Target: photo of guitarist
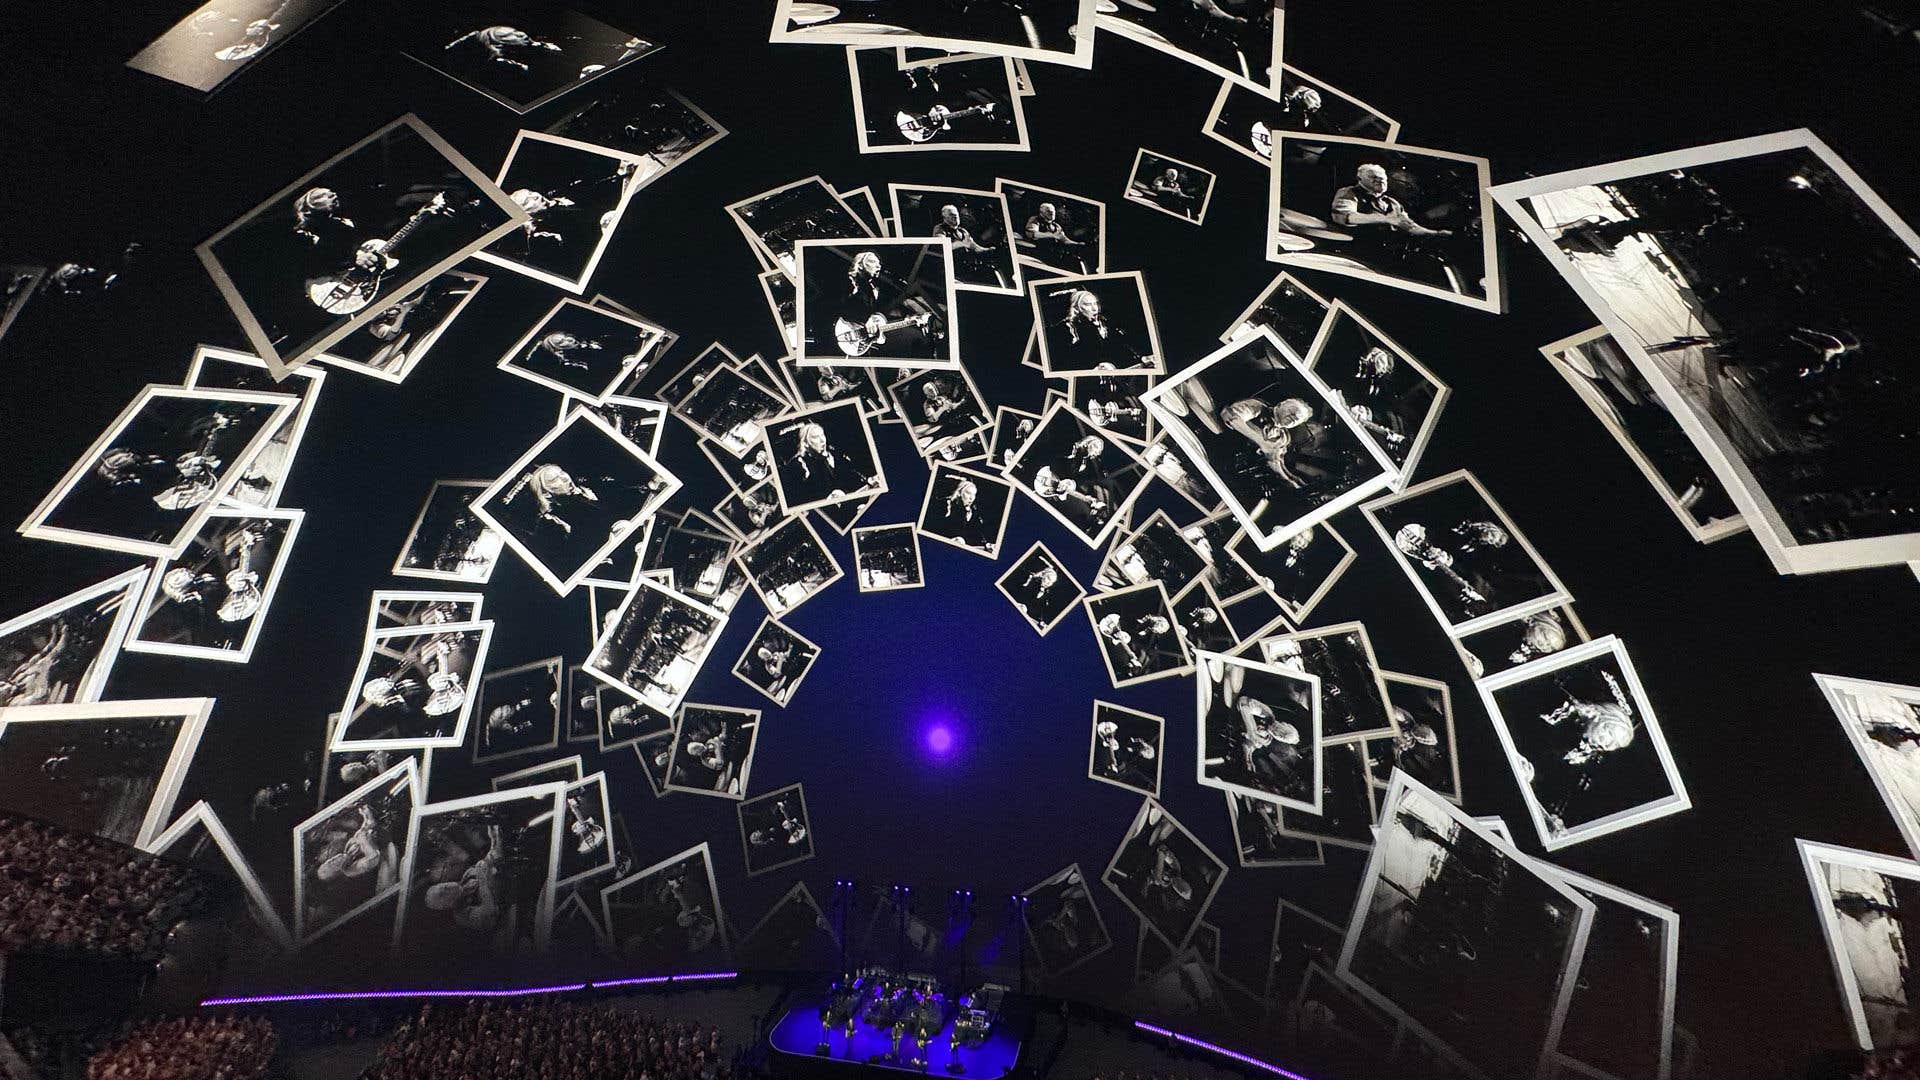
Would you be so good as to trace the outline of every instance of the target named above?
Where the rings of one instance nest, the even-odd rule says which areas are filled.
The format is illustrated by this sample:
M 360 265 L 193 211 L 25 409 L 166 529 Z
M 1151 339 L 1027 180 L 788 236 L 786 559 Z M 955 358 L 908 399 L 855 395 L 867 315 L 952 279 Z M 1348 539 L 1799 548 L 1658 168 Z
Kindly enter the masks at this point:
M 878 349 L 891 358 L 939 360 L 944 357 L 944 326 L 936 322 L 934 311 L 915 309 L 915 303 L 904 298 L 907 288 L 899 279 L 887 273 L 879 255 L 870 249 L 857 252 L 847 272 L 847 289 L 836 310 L 835 331 L 841 352 L 851 357 L 865 356 Z

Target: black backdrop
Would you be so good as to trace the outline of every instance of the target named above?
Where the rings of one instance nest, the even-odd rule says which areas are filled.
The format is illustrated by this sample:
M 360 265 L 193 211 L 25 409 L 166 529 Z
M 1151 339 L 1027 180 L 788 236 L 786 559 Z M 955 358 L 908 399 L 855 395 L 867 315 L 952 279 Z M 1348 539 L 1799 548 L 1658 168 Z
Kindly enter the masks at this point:
M 1781 579 L 1748 538 L 1696 546 L 1535 349 L 1595 321 L 1502 223 L 1512 314 L 1499 318 L 1322 275 L 1309 284 L 1351 302 L 1456 388 L 1422 472 L 1474 468 L 1568 583 L 1589 629 L 1625 636 L 1695 800 L 1692 812 L 1563 851 L 1564 865 L 1672 904 L 1682 915 L 1679 1022 L 1699 1035 L 1713 1076 L 1771 1075 L 1812 1048 L 1849 1041 L 1792 837 L 1901 853 L 1900 839 L 1809 677 L 1811 671 L 1920 682 L 1920 589 L 1907 569 Z M 1028 632 L 990 583 L 1037 536 L 1090 581 L 1094 556 L 1022 502 L 998 565 L 928 542 L 926 590 L 863 597 L 845 580 L 790 620 L 826 650 L 788 711 L 770 711 L 751 780 L 754 793 L 805 781 L 820 858 L 760 879 L 744 878 L 731 804 L 689 795 L 653 800 L 630 756 L 607 763 L 642 865 L 709 838 L 730 918 L 744 929 L 797 877 L 825 900 L 837 875 L 1001 898 L 1075 861 L 1097 875 L 1133 814 L 1134 799 L 1084 778 L 1089 700 L 1097 696 L 1168 716 L 1167 805 L 1226 859 L 1232 846 L 1218 795 L 1192 784 L 1189 682 L 1111 691 L 1080 614 L 1042 642 Z M 120 63 L 181 13 L 73 0 L 13 8 L 0 161 L 0 259 L 35 263 L 110 252 L 137 237 L 150 253 L 145 277 L 93 308 L 37 300 L 1 346 L 0 426 L 11 452 L 0 518 L 20 520 L 141 383 L 179 380 L 195 343 L 245 345 L 189 248 L 291 178 L 403 111 L 414 110 L 489 173 L 505 153 L 519 118 L 392 52 L 379 5 L 353 0 L 205 103 L 121 69 Z M 1107 200 L 1110 269 L 1145 269 L 1166 351 L 1177 366 L 1197 357 L 1276 269 L 1258 259 L 1266 183 L 1260 169 L 1199 134 L 1218 81 L 1134 44 L 1103 35 L 1091 73 L 1033 64 L 1032 152 L 858 156 L 840 48 L 765 45 L 770 4 L 581 5 L 670 47 L 640 65 L 711 112 L 733 134 L 638 196 L 592 285 L 682 332 L 682 358 L 716 338 L 741 353 L 778 348 L 745 246 L 721 205 L 814 172 L 843 187 L 898 181 L 986 186 L 995 173 Z M 1802 125 L 1821 133 L 1908 220 L 1920 219 L 1920 181 L 1913 172 L 1917 53 L 1873 36 L 1851 12 L 1720 5 L 1300 5 L 1286 26 L 1289 61 L 1400 118 L 1403 141 L 1491 157 L 1496 181 Z M 247 668 L 134 655 L 121 659 L 111 697 L 207 694 L 221 699 L 184 798 L 213 798 L 277 896 L 288 893 L 285 823 L 249 826 L 247 796 L 265 781 L 300 776 L 350 673 L 371 588 L 413 586 L 385 574 L 432 478 L 496 473 L 553 421 L 553 397 L 492 368 L 501 350 L 551 302 L 551 291 L 501 271 L 404 387 L 333 373 L 282 503 L 310 511 L 260 648 Z M 1387 668 L 1446 678 L 1453 687 L 1469 809 L 1505 815 L 1534 850 L 1513 781 L 1461 668 L 1401 575 L 1356 517 L 1340 519 L 1360 558 L 1312 620 L 1365 619 Z M 557 599 L 508 554 L 488 594 L 496 668 L 586 647 L 584 598 Z M 1233 870 L 1214 910 L 1230 951 L 1261 950 L 1275 895 L 1285 895 L 1338 921 L 1361 861 L 1331 852 L 1327 870 Z M 964 355 L 990 401 L 1035 407 L 1042 385 L 1017 364 L 1029 317 L 1021 299 L 963 296 Z M 0 612 L 19 611 L 129 565 L 123 557 L 0 537 Z M 1206 165 L 1221 177 L 1203 229 L 1120 200 L 1138 146 Z M 723 704 L 760 704 L 726 672 L 761 614 L 749 596 L 691 696 Z M 894 489 L 861 524 L 909 520 L 923 479 L 897 427 L 882 433 Z M 1109 893 L 1096 890 L 1117 947 L 1064 988 L 1087 993 L 1126 979 L 1135 924 Z M 924 762 L 915 725 L 949 716 L 961 745 L 945 766 Z M 377 979 L 371 961 L 333 947 L 302 978 Z M 667 459 L 718 500 L 684 426 L 673 425 Z

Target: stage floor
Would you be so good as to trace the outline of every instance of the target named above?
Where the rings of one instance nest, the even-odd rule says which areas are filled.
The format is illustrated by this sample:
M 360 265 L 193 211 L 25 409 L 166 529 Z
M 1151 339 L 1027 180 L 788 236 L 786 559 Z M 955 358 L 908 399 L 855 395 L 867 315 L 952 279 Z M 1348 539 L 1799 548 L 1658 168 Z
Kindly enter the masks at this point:
M 827 1034 L 832 1056 L 815 1054 L 821 1038 L 820 1007 L 827 1002 L 825 997 L 798 998 L 799 1003 L 782 1017 L 769 1035 L 770 1044 L 776 1052 L 821 1062 L 830 1060 L 851 1067 L 869 1067 L 916 1073 L 922 1071 L 878 1057 L 892 1051 L 891 1032 L 860 1023 L 850 1041 L 843 1027 Z M 984 1080 L 999 1080 L 1012 1072 L 1020 1056 L 1021 1043 L 1004 1022 L 996 1025 L 984 1043 L 973 1049 L 961 1048 L 960 1058 L 965 1070 L 957 1075 Z M 950 1047 L 951 1021 L 927 1046 L 928 1074 L 945 1074 L 953 1053 Z M 913 1057 L 912 1041 L 903 1039 L 902 1055 Z

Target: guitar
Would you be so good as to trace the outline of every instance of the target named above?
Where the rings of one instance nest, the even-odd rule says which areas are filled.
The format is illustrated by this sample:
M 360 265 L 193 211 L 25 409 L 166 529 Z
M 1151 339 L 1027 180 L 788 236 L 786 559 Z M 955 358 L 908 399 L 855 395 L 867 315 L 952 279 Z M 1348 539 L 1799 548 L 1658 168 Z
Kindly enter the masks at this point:
M 875 315 L 863 323 L 856 323 L 840 317 L 835 320 L 835 335 L 838 346 L 845 356 L 857 358 L 864 356 L 884 342 L 888 333 L 910 327 L 924 328 L 931 322 L 932 314 L 927 313 L 892 321 L 885 320 L 883 316 Z
M 352 315 L 364 309 L 376 298 L 385 275 L 401 264 L 390 252 L 403 241 L 431 214 L 450 213 L 443 191 L 418 210 L 387 240 L 369 240 L 360 245 L 358 253 L 374 256 L 374 265 L 362 266 L 358 259 L 341 273 L 316 279 L 308 283 L 308 297 L 313 304 L 332 315 Z
M 926 114 L 917 115 L 902 111 L 896 112 L 896 123 L 902 136 L 912 142 L 921 143 L 928 142 L 941 132 L 950 129 L 952 120 L 974 114 L 990 115 L 995 107 L 993 102 L 957 110 L 949 110 L 942 106 L 936 106 Z

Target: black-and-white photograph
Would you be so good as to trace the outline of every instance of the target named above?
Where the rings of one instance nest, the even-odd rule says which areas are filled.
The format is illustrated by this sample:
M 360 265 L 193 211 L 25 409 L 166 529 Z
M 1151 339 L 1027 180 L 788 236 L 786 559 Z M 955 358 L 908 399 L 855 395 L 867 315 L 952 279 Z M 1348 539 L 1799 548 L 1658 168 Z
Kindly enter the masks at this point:
M 1018 450 L 1004 471 L 1009 481 L 1033 498 L 1038 505 L 1089 546 L 1098 550 L 1121 524 L 1124 515 L 1153 477 L 1140 457 L 1126 445 L 1103 434 L 1088 419 L 1060 401 L 1051 406 L 1033 435 Z
M 998 56 L 958 59 L 938 64 L 897 65 L 895 47 L 846 48 L 848 75 L 851 84 L 856 141 L 861 154 L 969 150 L 1022 151 L 1029 148 L 1023 98 L 1015 93 L 1012 60 Z M 902 231 L 899 235 L 927 235 Z
M 996 471 L 1004 470 L 1005 466 L 1011 463 L 1016 452 L 1036 430 L 1042 418 L 1041 414 L 1009 406 L 1001 405 L 996 408 L 994 424 L 989 442 L 989 466 Z
M 1195 225 L 1203 224 L 1217 178 L 1211 171 L 1158 152 L 1140 148 L 1132 165 L 1123 194 L 1126 200 L 1164 213 Z
M 247 664 L 261 633 L 305 514 L 301 511 L 268 509 L 246 510 L 217 509 L 205 519 L 180 556 L 156 562 L 125 643 L 125 650 Z
M 1317 675 L 1251 659 L 1204 653 L 1197 658 L 1196 685 L 1197 739 L 1196 780 L 1201 784 L 1312 814 L 1322 813 L 1322 733 L 1323 687 Z
M 968 468 L 936 461 L 930 474 L 917 523 L 920 534 L 990 559 L 997 558 L 1004 537 L 1011 508 L 1013 488 L 1003 481 Z
M 106 549 L 152 558 L 173 558 L 183 553 L 207 515 L 242 480 L 246 466 L 292 416 L 301 399 L 291 394 L 201 389 L 153 385 L 143 388 L 18 529 L 24 536 Z
M 144 593 L 151 568 L 140 567 L 81 589 L 0 624 L 0 708 L 92 702 L 100 698 Z
M 801 240 L 795 246 L 798 286 L 796 317 L 801 333 L 796 359 L 799 365 L 845 365 L 905 368 L 958 368 L 959 339 L 955 307 L 956 293 L 950 244 L 944 237 L 853 241 Z
M 1592 878 L 1555 867 L 1563 882 L 1594 904 L 1596 909 L 1575 988 L 1560 1031 L 1556 1052 L 1562 1075 L 1572 1072 L 1607 1080 L 1647 1077 L 1663 1080 L 1672 1076 L 1674 1063 L 1673 1028 L 1680 922 L 1678 913 L 1668 906 Z
M 675 713 L 726 624 L 726 616 L 693 598 L 642 577 L 614 615 L 582 667 L 653 712 L 670 719 Z M 603 697 L 603 753 L 636 738 L 607 739 L 621 720 Z
M 994 189 L 1006 199 L 1014 235 L 1016 257 L 1024 264 L 1063 274 L 1095 274 L 1105 272 L 1106 232 L 1105 227 L 1106 207 L 1101 201 L 1024 182 L 996 178 Z
M 1498 314 L 1504 308 L 1486 158 L 1333 135 L 1275 132 L 1265 256 L 1268 260 L 1379 283 Z
M 1289 272 L 1281 271 L 1219 337 L 1223 344 L 1254 335 L 1264 326 L 1294 355 L 1304 358 L 1309 354 L 1332 302 L 1300 281 Z
M 1607 329 L 1599 327 L 1543 347 L 1541 352 L 1634 463 L 1658 495 L 1696 540 L 1707 544 L 1745 531 L 1748 525 L 1726 489 L 1664 401 Z
M 1460 470 L 1365 504 L 1362 512 L 1417 588 L 1443 629 L 1457 637 L 1565 604 L 1572 595 L 1472 473 Z
M 348 334 L 314 357 L 313 361 L 397 384 L 405 381 L 489 279 L 484 276 L 460 270 L 450 270 L 430 280 L 408 296 L 384 308 L 376 318 Z
M 476 763 L 491 762 L 557 747 L 560 739 L 565 685 L 564 660 L 558 656 L 488 673 L 481 680 L 477 724 L 472 759 Z
M 551 784 L 416 806 L 403 865 L 403 882 L 393 939 L 396 951 L 429 956 L 516 955 L 546 951 L 554 905 L 554 885 L 562 838 L 562 784 Z
M 1570 603 L 1505 622 L 1456 638 L 1455 645 L 1464 665 L 1472 677 L 1477 681 L 1592 639 Z
M 784 416 L 762 428 L 772 468 L 772 478 L 780 507 L 788 514 L 839 503 L 864 501 L 889 489 L 870 425 L 858 400 L 850 399 Z
M 679 711 L 666 784 L 667 789 L 739 800 L 744 799 L 756 747 L 760 715 L 760 711 L 687 702 Z
M 1165 723 L 1164 718 L 1096 699 L 1093 706 L 1088 776 L 1092 779 L 1117 786 L 1150 798 L 1159 798 L 1162 773 Z
M 761 443 L 763 427 L 792 411 L 792 405 L 774 388 L 739 370 L 723 366 L 715 370 L 671 409 L 713 445 L 741 459 Z
M 752 877 L 801 862 L 814 857 L 815 851 L 802 785 L 796 784 L 740 803 L 737 812 L 747 874 Z
M 169 862 L 189 866 L 218 883 L 217 887 L 233 889 L 245 897 L 248 915 L 269 943 L 290 954 L 298 944 L 246 857 L 219 816 L 204 799 L 191 806 L 160 835 L 142 849 Z
M 1281 64 L 1278 96 L 1224 79 L 1201 132 L 1265 167 L 1271 161 L 1276 131 L 1318 132 L 1392 142 L 1398 137 L 1400 123 L 1349 94 L 1287 64 Z
M 1476 683 L 1522 792 L 1543 847 L 1552 851 L 1689 809 L 1690 800 L 1657 718 L 1621 641 L 1609 635 Z
M 772 970 L 813 970 L 824 964 L 829 968 L 838 957 L 838 940 L 833 924 L 822 910 L 805 883 L 796 884 L 750 929 L 735 942 L 734 958 L 742 965 Z
M 209 0 L 186 15 L 127 61 L 127 66 L 208 96 L 214 93 L 256 61 L 338 6 L 343 0 Z
M 1264 798 L 1254 798 L 1229 790 L 1224 795 L 1239 866 L 1251 868 L 1267 868 L 1297 866 L 1320 866 L 1325 864 L 1324 849 L 1320 842 L 1289 834 L 1286 830 L 1283 811 L 1279 804 Z M 1336 956 L 1338 939 L 1334 938 Z
M 549 1 L 486 0 L 449 9 L 434 8 L 408 12 L 412 23 L 403 51 L 417 61 L 523 115 L 661 48 L 622 29 Z
M 1348 622 L 1261 638 L 1258 644 L 1261 660 L 1293 672 L 1313 674 L 1321 685 L 1323 740 L 1328 743 L 1356 741 L 1395 733 L 1394 718 L 1387 700 L 1387 689 L 1366 628 L 1362 623 Z
M 0 806 L 85 833 L 132 846 L 146 846 L 171 822 L 175 801 L 215 702 L 210 698 L 34 705 L 0 709 Z
M 870 186 L 863 185 L 855 188 L 846 189 L 834 188 L 844 202 L 876 236 L 897 236 L 902 234 L 888 228 L 890 221 L 881 214 Z
M 293 829 L 294 898 L 292 931 L 303 946 L 395 895 L 401 887 L 402 858 L 411 829 L 413 807 L 424 801 L 425 787 L 414 760 L 408 756 L 353 789 Z
M 483 585 L 490 580 L 504 547 L 504 539 L 471 510 L 470 503 L 491 484 L 484 480 L 439 480 L 433 484 L 391 570 L 394 575 Z
M 986 461 L 988 453 L 988 430 L 982 429 L 954 443 L 933 452 L 927 459 L 928 463 L 967 464 L 981 464 Z
M 460 746 L 464 741 L 468 720 L 474 709 L 476 686 L 481 678 L 493 628 L 492 622 L 475 622 L 401 627 L 373 632 L 366 641 L 340 712 L 342 719 L 329 749 L 336 751 Z
M 1042 542 L 1035 542 L 996 582 L 996 587 L 1036 632 L 1044 637 L 1068 615 L 1086 596 L 1086 592 L 1061 561 Z M 924 533 L 928 526 L 923 522 L 921 528 Z
M 781 708 L 787 705 L 820 654 L 820 647 L 772 617 L 767 615 L 732 668 L 733 674 Z
M 1221 511 L 1179 529 L 1180 535 L 1201 559 L 1204 567 L 1201 579 L 1208 582 L 1216 598 L 1223 604 L 1231 605 L 1257 595 L 1263 585 L 1239 560 L 1232 558 L 1230 553 L 1244 533 L 1228 511 Z
M 584 774 L 584 758 L 577 755 L 553 759 L 494 776 L 489 779 L 489 791 L 498 792 L 514 788 L 524 788 L 556 783 L 570 784 L 582 779 Z
M 1343 942 L 1344 928 L 1282 897 L 1276 902 L 1263 996 L 1268 1001 L 1285 1002 L 1303 982 L 1311 968 L 1319 968 L 1324 977 L 1337 965 Z
M 362 327 L 382 318 L 392 306 L 461 260 L 528 222 L 527 213 L 439 136 L 410 113 L 358 142 L 283 189 L 195 249 L 239 321 L 254 352 L 282 376 Z
M 1139 398 L 1157 382 L 1156 376 L 1092 374 L 1069 378 L 1068 404 L 1081 412 L 1101 431 L 1136 444 L 1144 456 L 1156 433 L 1156 425 Z M 1180 480 L 1171 477 L 1167 482 L 1180 491 Z M 1156 475 L 1162 475 L 1162 469 L 1156 468 Z
M 622 219 L 640 169 L 638 161 L 602 147 L 531 131 L 519 131 L 494 182 L 528 215 L 529 221 L 475 255 L 480 259 L 577 294 L 583 292 Z
M 1180 632 L 1164 587 L 1156 580 L 1136 586 L 1088 596 L 1083 602 L 1113 687 L 1118 688 L 1189 672 L 1194 661 Z
M 1271 551 L 1302 531 L 1389 487 L 1399 474 L 1327 386 L 1264 327 L 1257 333 L 1227 345 L 1142 395 L 1143 402 L 1224 500 L 1259 551 Z
M 480 620 L 484 602 L 484 594 L 460 591 L 376 590 L 370 595 L 365 636 L 371 638 L 376 632 L 405 627 L 415 627 L 474 622 Z
M 1304 362 L 1328 389 L 1335 403 L 1344 407 L 1366 438 L 1397 470 L 1396 487 L 1411 482 L 1452 389 L 1379 329 L 1340 300 L 1334 302 Z
M 1401 775 L 1388 791 L 1380 832 L 1347 931 L 1336 974 L 1377 1005 L 1447 1049 L 1454 1063 L 1477 1080 L 1534 1075 L 1544 1067 L 1567 1009 L 1594 914 L 1594 905 L 1436 794 Z
M 240 477 L 220 500 L 224 505 L 251 508 L 276 507 L 325 384 L 326 372 L 309 366 L 283 381 L 276 381 L 265 362 L 243 353 L 201 345 L 196 351 L 183 384 L 190 388 L 297 394 L 301 400 L 292 415 L 278 425 L 272 437 L 240 466 Z
M 1459 761 L 1449 686 L 1443 681 L 1393 672 L 1381 672 L 1393 718 L 1393 732 L 1363 740 L 1371 780 L 1382 790 L 1388 786 L 1396 768 L 1454 803 L 1462 802 Z
M 1910 332 L 1901 316 L 1920 287 L 1920 237 L 1811 131 L 1799 130 L 1643 158 L 1503 185 L 1495 196 L 1594 311 L 1717 473 L 1780 572 L 1807 573 L 1913 561 L 1920 553 L 1913 517 L 1920 505 L 1920 470 L 1913 466 L 1915 378 L 1898 360 Z
M 571 664 L 566 671 L 566 697 L 562 726 L 562 738 L 566 743 L 596 740 L 600 727 L 600 716 L 604 684 L 590 675 L 581 664 Z M 593 622 L 589 643 L 597 640 L 602 629 L 596 616 Z
M 614 870 L 618 861 L 606 776 L 603 771 L 567 783 L 562 796 L 566 821 L 561 834 L 555 888 L 565 888 Z
M 789 516 L 781 506 L 773 483 L 770 478 L 744 491 L 731 491 L 714 507 L 713 516 L 732 533 L 741 544 L 750 545 L 769 533 Z
M 1303 623 L 1358 556 L 1354 549 L 1329 522 L 1304 529 L 1270 551 L 1262 551 L 1247 540 L 1244 530 L 1237 533 L 1227 548 L 1228 558 L 1279 603 L 1284 614 L 1295 623 Z
M 36 293 L 48 272 L 45 267 L 13 264 L 0 264 L 0 338 L 4 338 L 26 305 Z
M 648 553 L 640 560 L 644 571 L 668 571 L 676 588 L 693 599 L 716 606 L 726 587 L 729 561 L 740 545 L 726 533 L 724 525 L 690 511 L 683 520 L 655 530 Z
M 877 592 L 920 588 L 926 584 L 921 559 L 919 537 L 914 524 L 908 523 L 868 526 L 852 530 L 856 583 L 860 592 Z
M 805 515 L 791 517 L 766 537 L 738 554 L 737 562 L 771 614 L 776 617 L 784 616 L 844 576 L 843 571 Z
M 1113 942 L 1091 890 L 1091 884 L 1076 862 L 1021 893 L 1025 906 L 1022 919 L 1037 961 L 1048 976 L 1059 977 L 1108 951 Z
M 1920 856 L 1920 687 L 1815 673 L 1813 677 L 1863 764 L 1910 850 Z
M 725 917 L 720 905 L 709 846 L 705 841 L 604 888 L 601 893 L 604 924 L 616 952 L 636 970 L 659 973 L 713 970 L 725 962 L 729 949 Z
M 1920 910 L 1920 865 L 1882 855 L 1800 839 L 1797 844 L 1834 968 L 1849 1028 L 1859 1048 L 1871 1050 L 1901 1045 L 1916 1025 L 1916 1001 L 1920 991 L 1914 984 L 1914 959 L 1909 941 L 1920 932 L 1913 915 Z
M 590 101 L 582 103 L 545 128 L 546 134 L 606 148 L 631 158 L 639 166 L 626 185 L 636 192 L 724 137 L 728 131 L 695 104 L 673 90 L 638 79 L 625 78 L 617 88 L 601 87 Z
M 1183 948 L 1195 933 L 1226 876 L 1228 867 L 1160 804 L 1148 798 L 1143 803 L 1100 879 L 1140 918 L 1143 924 L 1175 950 Z
M 871 46 L 883 42 L 891 62 L 896 46 L 1022 58 L 1080 68 L 1092 67 L 1095 0 L 1019 0 L 978 8 L 921 0 L 883 0 L 848 8 L 795 0 L 777 0 L 769 42 Z
M 1155 580 L 1160 581 L 1170 595 L 1179 595 L 1208 571 L 1207 559 L 1191 545 L 1181 530 L 1163 510 L 1157 510 L 1141 524 L 1114 544 L 1096 575 L 1092 588 L 1103 591 L 1118 589 Z
M 871 237 L 875 234 L 817 174 L 727 205 L 726 209 L 746 237 L 755 254 L 770 269 L 778 269 L 797 284 L 800 280 L 795 254 L 795 243 L 804 240 L 857 239 Z
M 1181 592 L 1171 598 L 1176 628 L 1190 653 L 1196 654 L 1200 652 L 1227 653 L 1239 647 L 1241 640 L 1225 611 L 1224 606 L 1213 593 L 1211 585 L 1205 579 L 1196 579 Z
M 1159 374 L 1166 370 L 1157 329 L 1142 273 L 1135 271 L 1109 274 L 1069 276 L 1029 282 L 1027 287 L 1039 336 L 1038 347 L 1043 373 L 1049 377 L 1070 377 L 1100 373 Z
M 659 401 L 670 407 L 677 405 L 694 391 L 715 372 L 724 368 L 739 370 L 744 361 L 718 342 L 713 342 L 691 360 L 673 369 L 644 362 L 635 376 L 630 376 L 621 392 Z M 657 349 L 655 356 L 662 355 L 662 351 Z
M 556 592 L 564 595 L 580 584 L 620 543 L 631 523 L 652 513 L 681 487 L 679 479 L 592 413 L 577 412 L 540 439 L 470 504 L 471 511 L 490 527 Z
M 669 409 L 664 403 L 616 394 L 599 404 L 583 403 L 572 397 L 562 396 L 558 421 L 563 424 L 574 410 L 592 411 L 624 438 L 657 458 Z M 660 350 L 657 346 L 653 355 L 658 355 Z
M 1373 847 L 1379 807 L 1382 795 L 1369 780 L 1363 742 L 1354 741 L 1323 746 L 1321 752 L 1321 810 L 1317 815 L 1291 810 L 1283 812 L 1282 818 L 1287 835 L 1316 840 L 1323 844 L 1357 850 L 1369 850 Z
M 915 372 L 890 384 L 887 391 L 899 417 L 907 428 L 917 450 L 924 458 L 953 446 L 992 424 L 987 404 L 964 366 L 950 370 L 931 370 Z
M 413 760 L 422 792 L 429 791 L 432 755 L 426 748 L 403 751 L 378 749 L 368 750 L 326 751 L 320 773 L 317 803 L 323 807 L 392 768 L 403 760 Z M 337 713 L 328 715 L 323 746 L 331 748 L 338 729 L 340 717 Z
M 836 403 L 851 398 L 860 400 L 863 412 L 871 419 L 884 423 L 890 414 L 890 402 L 874 369 L 846 366 L 800 368 L 790 355 L 776 362 L 797 408 L 804 409 Z M 773 277 L 785 281 L 784 276 L 771 271 Z
M 1097 27 L 1135 41 L 1261 93 L 1274 97 L 1281 63 L 1284 16 L 1283 0 L 1215 0 L 1207 4 L 1115 5 L 1096 16 Z
M 594 405 L 606 402 L 638 368 L 649 363 L 664 335 L 662 329 L 614 312 L 564 297 L 506 351 L 497 364 L 500 370 Z
M 1024 295 L 1014 239 L 1015 233 L 1006 196 L 998 191 L 891 183 L 888 191 L 899 236 L 936 236 L 948 240 L 952 254 L 956 289 L 1006 295 Z

